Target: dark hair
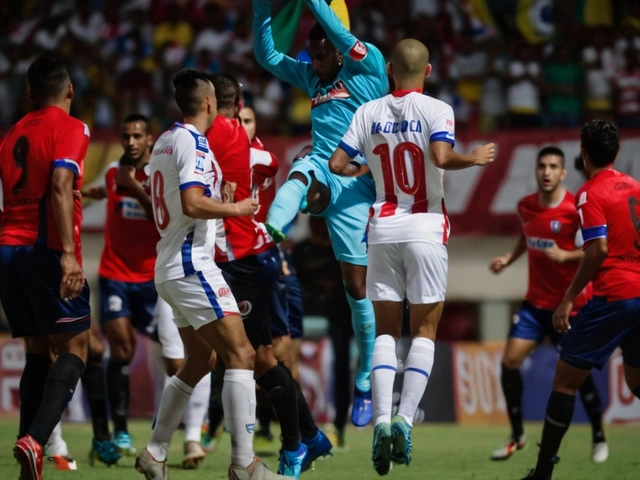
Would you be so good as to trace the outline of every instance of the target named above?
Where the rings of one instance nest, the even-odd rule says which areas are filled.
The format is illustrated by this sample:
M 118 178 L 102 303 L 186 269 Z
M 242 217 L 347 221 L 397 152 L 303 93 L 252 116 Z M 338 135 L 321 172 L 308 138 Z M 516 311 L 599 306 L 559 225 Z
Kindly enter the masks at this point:
M 214 86 L 218 107 L 219 108 L 232 108 L 237 105 L 241 92 L 241 87 L 236 78 L 228 74 L 221 73 L 210 75 L 209 78 Z
M 67 68 L 60 58 L 49 53 L 47 53 L 40 56 L 32 62 L 28 70 L 27 75 L 32 97 L 35 102 L 41 103 L 47 100 L 54 99 L 62 94 L 70 81 Z
M 619 147 L 619 134 L 617 126 L 613 123 L 605 120 L 596 119 L 588 122 L 582 127 L 580 136 L 581 140 L 581 146 L 587 153 L 589 162 L 594 166 L 598 168 L 604 167 L 613 163 L 618 153 Z
M 537 159 L 539 160 L 543 157 L 549 155 L 555 155 L 561 157 L 562 161 L 561 163 L 563 168 L 564 168 L 565 159 L 564 152 L 559 148 L 555 146 L 546 146 L 539 151 Z
M 308 40 L 311 41 L 320 41 L 328 38 L 328 36 L 325 31 L 321 24 L 319 22 L 315 22 L 317 23 L 313 26 L 308 35 Z
M 137 113 L 133 113 L 128 115 L 124 118 L 122 123 L 125 124 L 139 122 L 145 124 L 145 133 L 150 133 L 150 122 L 149 118 L 144 115 Z
M 194 69 L 185 68 L 178 72 L 173 78 L 173 84 L 175 88 L 175 101 L 184 116 L 187 117 L 195 116 L 198 112 L 204 96 L 204 83 L 209 82 L 209 75 Z

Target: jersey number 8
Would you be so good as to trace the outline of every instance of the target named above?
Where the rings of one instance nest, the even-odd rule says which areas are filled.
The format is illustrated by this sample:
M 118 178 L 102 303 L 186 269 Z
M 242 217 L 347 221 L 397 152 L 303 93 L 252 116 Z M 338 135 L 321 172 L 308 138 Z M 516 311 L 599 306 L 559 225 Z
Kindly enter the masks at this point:
M 414 198 L 411 213 L 427 213 L 428 209 L 424 153 L 418 145 L 410 142 L 402 142 L 397 145 L 391 155 L 389 146 L 386 142 L 378 145 L 371 151 L 380 157 L 386 201 L 380 211 L 380 218 L 394 215 L 398 200 L 396 194 L 396 186 L 401 192 Z
M 164 198 L 164 179 L 162 173 L 159 171 L 155 171 L 153 176 L 152 189 L 152 196 L 155 220 L 157 225 L 160 230 L 164 230 L 168 226 L 170 219 L 169 211 Z

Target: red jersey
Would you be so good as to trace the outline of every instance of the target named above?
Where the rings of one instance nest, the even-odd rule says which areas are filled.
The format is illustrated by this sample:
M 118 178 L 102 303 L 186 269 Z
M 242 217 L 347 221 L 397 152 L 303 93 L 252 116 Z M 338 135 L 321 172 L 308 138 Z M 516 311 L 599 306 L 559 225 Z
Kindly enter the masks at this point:
M 99 276 L 115 281 L 139 283 L 153 280 L 156 257 L 156 246 L 160 236 L 156 228 L 153 218 L 148 218 L 143 208 L 127 189 L 116 185 L 116 176 L 118 168 L 118 162 L 113 162 L 108 169 L 105 178 L 107 194 L 107 214 L 105 228 L 105 242 L 101 257 L 99 269 Z M 150 195 L 150 182 L 147 173 L 143 170 L 136 170 L 135 178 Z
M 579 217 L 574 202 L 574 197 L 568 190 L 560 204 L 554 207 L 546 207 L 540 206 L 537 193 L 524 197 L 518 204 L 518 210 L 527 244 L 529 277 L 526 300 L 538 308 L 548 310 L 554 310 L 561 304 L 567 289 L 572 281 L 579 266 L 579 262 L 570 262 L 558 263 L 547 257 L 544 250 L 554 246 L 564 250 L 576 250 L 576 235 L 579 229 Z M 590 285 L 574 300 L 574 313 L 587 302 L 590 296 Z
M 278 160 L 272 153 L 268 152 L 263 144 L 258 137 L 254 137 L 251 146 L 251 161 L 253 189 L 256 189 L 256 195 L 259 202 L 259 208 L 254 214 L 254 218 L 257 222 L 266 223 L 268 211 L 276 195 L 276 189 L 275 176 L 278 172 L 279 166 Z
M 51 192 L 53 169 L 64 168 L 71 170 L 75 175 L 74 190 L 80 190 L 82 186 L 84 161 L 88 149 L 90 134 L 87 126 L 54 105 L 34 111 L 26 115 L 9 130 L 0 148 L 0 178 L 3 184 L 3 202 L 4 210 L 0 227 L 0 245 L 34 245 L 38 240 L 46 242 L 47 247 L 61 251 L 62 245 L 59 232 L 52 209 Z M 80 199 L 76 199 L 74 207 L 74 230 L 75 252 L 77 259 L 81 264 L 81 249 L 80 228 L 82 221 L 82 207 Z
M 240 201 L 250 197 L 252 188 L 250 155 L 250 142 L 247 133 L 237 120 L 218 115 L 206 135 L 211 149 L 221 170 L 225 182 L 234 182 L 238 185 L 235 194 L 235 202 Z M 224 234 L 216 238 L 216 247 L 215 258 L 216 262 L 225 262 L 243 258 L 247 256 L 260 253 L 274 246 L 263 225 L 257 222 L 251 217 L 232 217 L 224 219 Z
M 610 302 L 640 297 L 640 183 L 630 177 L 611 168 L 597 173 L 577 192 L 577 206 L 582 226 L 582 232 L 586 248 L 589 241 L 599 238 L 607 238 L 608 248 L 607 256 L 593 279 L 594 295 L 607 297 Z

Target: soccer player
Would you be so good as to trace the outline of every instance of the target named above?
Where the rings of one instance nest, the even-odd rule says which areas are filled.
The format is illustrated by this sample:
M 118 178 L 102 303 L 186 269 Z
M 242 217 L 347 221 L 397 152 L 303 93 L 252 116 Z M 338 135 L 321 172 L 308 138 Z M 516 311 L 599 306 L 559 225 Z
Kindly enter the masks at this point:
M 584 244 L 584 256 L 576 273 L 553 317 L 553 325 L 559 333 L 564 334 L 552 390 L 547 406 L 540 450 L 536 467 L 526 478 L 533 479 L 551 479 L 554 467 L 554 459 L 572 419 L 576 392 L 587 378 L 592 367 L 601 369 L 618 345 L 622 350 L 626 383 L 633 394 L 640 399 L 640 296 L 640 211 L 638 207 L 640 196 L 640 183 L 613 168 L 619 149 L 618 129 L 613 123 L 603 120 L 592 120 L 584 125 L 581 131 L 581 151 L 586 171 L 590 178 L 576 194 L 576 205 L 580 219 Z M 574 300 L 592 280 L 594 297 L 572 318 Z
M 89 142 L 89 131 L 86 125 L 69 115 L 74 90 L 66 66 L 56 57 L 46 54 L 33 61 L 27 72 L 30 100 L 39 107 L 24 117 L 10 129 L 0 147 L 0 180 L 3 186 L 4 211 L 0 228 L 0 297 L 14 338 L 24 337 L 26 348 L 26 363 L 20 383 L 20 414 L 19 439 L 14 448 L 14 454 L 21 466 L 20 478 L 24 480 L 38 480 L 42 478 L 43 448 L 71 399 L 86 363 L 90 322 L 89 288 L 82 270 L 80 228 L 82 217 L 81 203 L 73 193 L 82 186 L 84 160 Z M 51 364 L 50 353 L 52 346 L 57 356 Z
M 256 58 L 262 67 L 283 80 L 293 84 L 309 94 L 311 102 L 313 149 L 310 154 L 293 165 L 287 181 L 278 191 L 269 212 L 266 228 L 277 242 L 284 240 L 283 231 L 293 220 L 299 209 L 326 217 L 336 257 L 340 262 L 348 300 L 352 311 L 352 322 L 360 356 L 360 360 L 356 380 L 352 421 L 357 426 L 365 426 L 371 419 L 371 361 L 375 336 L 375 320 L 370 300 L 366 298 L 365 280 L 367 260 L 365 234 L 369 211 L 374 199 L 374 186 L 371 178 L 367 176 L 356 178 L 335 176 L 330 173 L 327 162 L 347 129 L 355 110 L 365 102 L 381 97 L 388 92 L 388 82 L 384 67 L 384 59 L 380 51 L 372 45 L 360 42 L 346 29 L 324 0 L 304 0 L 318 21 L 308 35 L 308 47 L 311 63 L 296 60 L 275 50 L 271 29 L 270 9 L 272 1 L 254 0 L 254 45 Z
M 349 128 L 329 162 L 332 172 L 344 175 L 358 174 L 358 165 L 352 164 L 359 152 L 363 152 L 376 185 L 376 197 L 369 226 L 368 241 L 369 268 L 367 275 L 367 296 L 372 300 L 376 318 L 376 333 L 372 373 L 373 401 L 375 426 L 372 453 L 374 467 L 380 476 L 389 473 L 390 462 L 409 465 L 411 458 L 411 429 L 416 410 L 425 390 L 433 366 L 436 331 L 442 311 L 447 279 L 447 244 L 449 228 L 444 199 L 443 175 L 445 169 L 460 169 L 493 162 L 494 144 L 476 147 L 471 155 L 462 155 L 455 152 L 454 118 L 452 108 L 443 102 L 422 94 L 424 80 L 430 74 L 429 51 L 420 41 L 409 39 L 400 41 L 394 48 L 387 68 L 395 83 L 395 90 L 383 98 L 366 103 L 357 110 Z M 412 343 L 405 363 L 403 387 L 397 415 L 391 418 L 393 387 L 397 367 L 396 344 L 401 335 L 405 297 L 409 302 Z
M 527 441 L 522 419 L 522 399 L 523 387 L 520 368 L 525 358 L 548 336 L 554 345 L 558 345 L 561 337 L 552 326 L 553 311 L 561 304 L 563 295 L 576 272 L 583 253 L 581 248 L 576 248 L 576 239 L 580 243 L 582 238 L 575 238 L 579 232 L 579 218 L 573 195 L 565 189 L 562 183 L 567 173 L 564 167 L 565 157 L 561 149 L 549 145 L 538 152 L 535 173 L 539 191 L 520 200 L 517 210 L 523 227 L 519 239 L 511 252 L 492 260 L 488 268 L 497 275 L 527 252 L 529 277 L 526 297 L 511 326 L 502 361 L 501 385 L 504 392 L 511 429 L 511 435 L 507 443 L 491 455 L 492 460 L 504 460 L 525 446 Z M 608 450 L 602 426 L 601 401 L 593 379 L 590 374 L 580 388 L 580 395 L 592 425 L 592 461 L 599 463 L 606 461 Z M 575 300 L 573 315 L 588 301 L 591 289 L 589 285 Z
M 216 238 L 216 261 L 237 300 L 247 334 L 256 352 L 255 380 L 266 394 L 280 421 L 283 445 L 278 469 L 280 473 L 298 478 L 302 470 L 308 468 L 317 457 L 327 455 L 332 445 L 315 424 L 310 409 L 291 373 L 274 355 L 269 307 L 281 266 L 279 251 L 262 226 L 249 217 L 224 218 L 224 233 Z M 240 85 L 234 77 L 224 74 L 214 74 L 211 78 L 216 91 L 218 115 L 207 135 L 211 149 L 227 182 L 232 182 L 236 185 L 235 200 L 243 200 L 251 197 L 252 192 L 250 143 L 248 135 L 237 119 L 241 104 L 242 94 Z
M 283 478 L 272 473 L 254 455 L 252 443 L 255 420 L 255 384 L 253 373 L 255 353 L 245 333 L 236 302 L 213 259 L 217 222 L 211 220 L 233 216 L 250 216 L 256 209 L 258 203 L 249 198 L 236 203 L 223 203 L 221 192 L 222 175 L 203 133 L 210 127 L 217 113 L 214 87 L 206 74 L 190 69 L 183 69 L 173 79 L 176 103 L 184 115 L 184 123 L 177 123 L 159 138 L 153 151 L 151 166 L 153 216 L 161 237 L 157 247 L 158 255 L 155 270 L 155 281 L 159 295 L 172 307 L 175 321 L 184 344 L 186 357 L 176 375 L 170 379 L 163 393 L 150 442 L 136 461 L 136 469 L 150 479 L 167 479 L 166 458 L 171 438 L 183 415 L 194 387 L 211 369 L 212 351 L 216 351 L 227 367 L 221 397 L 227 414 L 226 424 L 232 439 L 232 452 L 228 478 L 241 480 Z

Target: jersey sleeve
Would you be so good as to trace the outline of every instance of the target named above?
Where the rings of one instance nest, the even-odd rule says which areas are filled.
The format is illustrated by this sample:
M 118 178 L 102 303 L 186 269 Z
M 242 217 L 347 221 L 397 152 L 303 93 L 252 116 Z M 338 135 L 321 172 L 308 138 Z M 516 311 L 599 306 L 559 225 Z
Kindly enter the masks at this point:
M 340 142 L 338 146 L 348 154 L 350 158 L 354 158 L 364 151 L 365 135 L 365 127 L 364 109 L 361 105 L 355 112 L 348 130 Z
M 372 45 L 359 41 L 346 27 L 331 8 L 327 4 L 326 0 L 305 0 L 305 2 L 325 31 L 329 39 L 336 48 L 340 52 L 346 57 L 355 62 L 360 68 L 374 72 L 384 71 L 384 59 L 380 51 Z
M 607 227 L 607 223 L 605 213 L 605 206 L 602 198 L 591 190 L 584 190 L 579 193 L 576 205 L 579 213 L 583 240 L 585 244 L 590 241 L 599 238 L 607 238 L 608 234 Z
M 455 146 L 455 123 L 453 109 L 448 105 L 442 102 L 434 109 L 430 124 L 431 129 L 429 141 L 434 142 L 441 141 L 449 143 L 453 146 Z
M 56 142 L 54 148 L 53 168 L 65 168 L 71 170 L 77 177 L 82 173 L 82 164 L 87 152 L 90 135 L 88 127 L 84 124 L 79 124 L 74 126 L 56 138 Z
M 254 45 L 254 52 L 256 59 L 261 66 L 272 74 L 285 81 L 294 84 L 310 95 L 309 88 L 310 81 L 315 75 L 311 64 L 297 60 L 277 51 L 274 44 L 271 25 L 271 0 L 253 0 L 254 16 L 253 23 Z
M 176 159 L 180 185 L 179 186 L 180 192 L 192 188 L 201 188 L 205 190 L 205 194 L 211 196 L 211 189 L 206 180 L 205 173 L 205 169 L 210 169 L 212 165 L 205 165 L 207 159 L 206 155 L 209 149 L 208 143 L 205 136 L 196 135 L 188 135 L 186 133 L 180 137 L 178 144 L 179 145 Z

